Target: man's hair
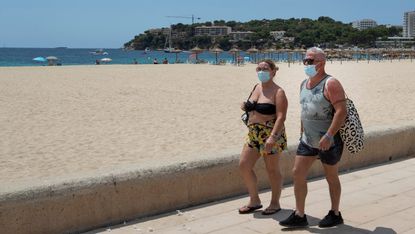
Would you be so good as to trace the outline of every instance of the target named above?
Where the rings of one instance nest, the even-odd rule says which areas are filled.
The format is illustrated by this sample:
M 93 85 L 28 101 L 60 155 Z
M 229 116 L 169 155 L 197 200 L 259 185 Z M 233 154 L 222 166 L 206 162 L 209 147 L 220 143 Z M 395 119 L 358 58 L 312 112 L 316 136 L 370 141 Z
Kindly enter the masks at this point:
M 310 52 L 314 53 L 314 58 L 319 61 L 324 61 L 326 60 L 326 56 L 324 52 L 321 48 L 317 47 L 312 47 L 307 50 L 307 53 Z

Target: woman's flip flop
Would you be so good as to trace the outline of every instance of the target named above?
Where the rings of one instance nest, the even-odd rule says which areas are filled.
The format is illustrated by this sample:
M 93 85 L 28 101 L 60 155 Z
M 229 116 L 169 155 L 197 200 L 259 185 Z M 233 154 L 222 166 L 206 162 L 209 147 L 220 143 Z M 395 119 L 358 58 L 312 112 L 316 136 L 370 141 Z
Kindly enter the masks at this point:
M 254 212 L 254 211 L 262 208 L 263 207 L 262 205 L 258 205 L 258 206 L 251 207 L 247 206 L 245 206 L 241 208 L 239 208 L 239 214 L 248 214 Z

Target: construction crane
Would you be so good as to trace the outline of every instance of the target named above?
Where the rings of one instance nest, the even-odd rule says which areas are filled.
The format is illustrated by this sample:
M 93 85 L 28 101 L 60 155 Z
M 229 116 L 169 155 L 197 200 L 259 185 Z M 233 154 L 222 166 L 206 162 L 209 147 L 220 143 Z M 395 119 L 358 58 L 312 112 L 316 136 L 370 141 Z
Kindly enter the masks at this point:
M 167 16 L 165 17 L 172 18 L 183 18 L 190 19 L 192 20 L 192 24 L 194 24 L 194 20 L 196 19 L 198 20 L 202 19 L 199 17 L 195 17 L 192 13 L 192 16 Z

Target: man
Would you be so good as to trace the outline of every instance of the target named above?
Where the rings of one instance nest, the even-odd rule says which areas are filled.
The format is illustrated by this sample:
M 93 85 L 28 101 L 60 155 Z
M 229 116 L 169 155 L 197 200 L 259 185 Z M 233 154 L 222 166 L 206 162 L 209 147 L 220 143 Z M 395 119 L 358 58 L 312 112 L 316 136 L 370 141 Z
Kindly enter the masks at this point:
M 338 175 L 338 163 L 341 157 L 343 150 L 343 143 L 338 131 L 343 124 L 347 113 L 344 91 L 340 82 L 326 73 L 325 70 L 326 57 L 322 49 L 314 47 L 307 50 L 305 58 L 302 63 L 305 65 L 305 73 L 309 78 L 302 82 L 300 94 L 300 101 L 302 109 L 301 114 L 301 137 L 295 159 L 293 170 L 294 190 L 296 201 L 296 210 L 286 219 L 280 222 L 280 225 L 288 227 L 301 227 L 308 226 L 308 222 L 305 214 L 305 203 L 307 192 L 307 174 L 314 161 L 319 158 L 322 163 L 328 184 L 331 201 L 331 208 L 328 214 L 319 222 L 319 227 L 330 227 L 344 223 L 339 208 L 341 191 L 341 186 Z

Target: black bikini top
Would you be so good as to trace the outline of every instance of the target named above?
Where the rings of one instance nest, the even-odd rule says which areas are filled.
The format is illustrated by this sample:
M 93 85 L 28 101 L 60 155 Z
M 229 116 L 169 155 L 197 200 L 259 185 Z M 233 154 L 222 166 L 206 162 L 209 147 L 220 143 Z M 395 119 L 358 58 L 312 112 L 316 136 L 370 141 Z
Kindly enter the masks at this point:
M 252 111 L 256 111 L 261 114 L 266 115 L 272 115 L 276 114 L 276 107 L 274 104 L 266 103 L 257 103 L 256 101 L 252 102 L 248 100 L 245 104 L 245 110 L 248 112 Z

